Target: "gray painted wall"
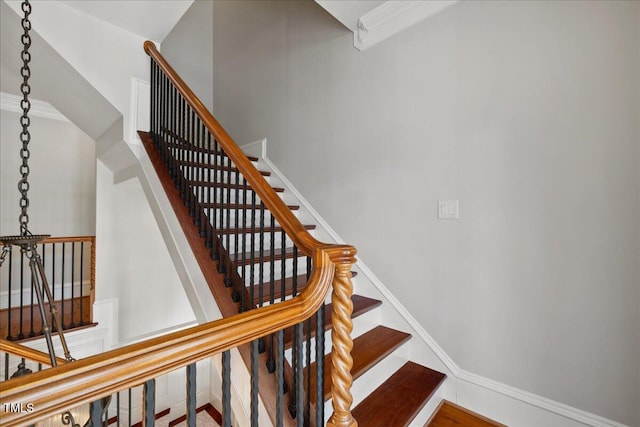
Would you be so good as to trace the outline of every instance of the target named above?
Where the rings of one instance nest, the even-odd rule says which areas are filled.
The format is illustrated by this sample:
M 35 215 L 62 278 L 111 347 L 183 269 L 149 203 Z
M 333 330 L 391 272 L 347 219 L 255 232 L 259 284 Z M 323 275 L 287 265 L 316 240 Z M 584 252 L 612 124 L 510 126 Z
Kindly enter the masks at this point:
M 213 3 L 213 61 L 214 114 L 239 144 L 268 137 L 270 157 L 346 242 L 358 246 L 359 255 L 435 339 L 463 369 L 626 424 L 640 426 L 640 28 L 640 2 L 461 2 L 363 53 L 354 49 L 351 34 L 312 1 L 217 1 Z M 445 221 L 436 219 L 436 201 L 460 199 L 461 219 Z M 189 56 L 189 48 L 183 44 L 173 55 Z M 201 33 L 203 27 L 192 25 L 192 37 Z M 162 49 L 170 56 L 168 39 Z
M 208 109 L 212 110 L 213 102 L 213 29 L 211 23 L 211 19 L 213 12 L 213 2 L 209 0 L 196 0 L 161 43 L 161 52 Z

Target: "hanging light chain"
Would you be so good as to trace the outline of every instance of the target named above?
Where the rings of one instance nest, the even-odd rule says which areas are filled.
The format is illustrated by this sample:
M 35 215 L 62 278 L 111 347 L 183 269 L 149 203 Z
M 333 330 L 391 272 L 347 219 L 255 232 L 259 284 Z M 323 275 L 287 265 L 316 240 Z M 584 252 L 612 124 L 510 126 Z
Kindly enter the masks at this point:
M 23 48 L 21 55 L 23 63 L 21 70 L 21 74 L 23 78 L 23 82 L 20 87 L 23 97 L 21 101 L 21 106 L 23 113 L 20 119 L 20 123 L 22 126 L 22 131 L 20 135 L 20 139 L 22 143 L 20 154 L 22 161 L 20 168 L 21 179 L 18 184 L 18 189 L 21 194 L 20 204 L 21 212 L 19 219 L 21 235 L 26 236 L 31 234 L 28 229 L 29 216 L 27 210 L 29 206 L 28 192 L 30 185 L 28 180 L 29 170 L 28 160 L 30 156 L 30 152 L 28 147 L 31 137 L 28 128 L 30 124 L 30 119 L 28 115 L 31 105 L 28 95 L 30 94 L 30 87 L 28 80 L 31 74 L 29 63 L 31 59 L 29 48 L 31 45 L 31 37 L 29 33 L 31 26 L 29 19 L 31 11 L 31 6 L 28 0 L 24 0 L 22 4 L 22 10 L 24 14 L 22 21 L 22 25 L 24 32 L 21 39 L 22 40 Z

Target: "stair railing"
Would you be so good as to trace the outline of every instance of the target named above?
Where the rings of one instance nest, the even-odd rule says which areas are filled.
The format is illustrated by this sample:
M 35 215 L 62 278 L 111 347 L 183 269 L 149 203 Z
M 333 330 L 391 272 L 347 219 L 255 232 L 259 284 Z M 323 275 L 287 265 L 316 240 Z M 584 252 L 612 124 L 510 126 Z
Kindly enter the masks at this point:
M 70 237 L 50 237 L 43 240 L 38 249 L 50 284 L 56 307 L 61 319 L 62 329 L 67 330 L 88 325 L 93 321 L 92 310 L 95 287 L 95 236 L 74 236 Z M 13 246 L 8 246 L 0 270 L 0 338 L 15 341 L 42 336 L 42 323 L 33 286 L 27 257 Z M 49 324 L 54 324 L 49 318 Z M 45 312 L 50 313 L 48 307 Z
M 224 315 L 232 315 L 224 310 L 228 304 L 215 282 L 222 281 L 241 312 L 286 299 L 286 287 L 290 285 L 294 297 L 306 284 L 297 282 L 298 263 L 299 256 L 311 257 L 316 250 L 327 251 L 334 267 L 332 301 L 332 350 L 329 357 L 333 413 L 327 425 L 344 427 L 357 425 L 351 414 L 351 397 L 352 302 L 351 268 L 355 260 L 355 250 L 352 246 L 326 244 L 318 241 L 309 233 L 258 170 L 151 42 L 144 43 L 145 52 L 151 57 L 151 99 L 150 138 L 163 167 L 154 166 L 160 176 L 166 171 L 184 205 L 183 209 L 193 220 L 192 226 L 182 225 L 186 235 L 197 233 L 211 251 L 209 260 L 198 259 Z M 276 425 L 283 425 L 282 396 L 292 383 L 289 410 L 297 425 L 324 424 L 323 403 L 326 397 L 324 386 L 324 308 L 315 315 L 315 332 L 310 321 L 296 325 L 291 333 L 293 337 L 291 365 L 286 361 L 282 330 L 254 344 L 250 355 L 245 357 L 245 363 L 255 371 L 256 349 L 266 350 L 268 371 L 277 373 L 277 412 L 271 416 Z M 316 337 L 314 371 L 310 365 L 309 348 L 314 332 Z M 214 260 L 223 279 L 206 273 Z M 306 271 L 308 279 L 311 270 L 319 267 L 307 257 Z M 311 400 L 317 409 L 315 418 L 308 415 Z M 252 392 L 252 424 L 254 416 L 253 401 L 258 398 Z M 151 158 L 155 156 L 149 144 L 145 144 Z M 192 248 L 196 251 L 199 242 L 191 239 Z M 165 185 L 165 190 L 169 195 L 172 187 Z M 306 345 L 301 344 L 306 331 Z M 286 258 L 294 258 L 287 265 Z M 306 286 L 314 285 L 309 279 Z
M 187 423 L 195 426 L 195 363 L 218 354 L 222 355 L 222 426 L 231 426 L 231 394 L 230 349 L 251 347 L 251 426 L 258 424 L 256 389 L 273 382 L 256 365 L 273 366 L 277 380 L 276 404 L 274 425 L 318 426 L 324 424 L 324 311 L 320 310 L 332 285 L 332 352 L 328 355 L 333 411 L 327 425 L 333 427 L 354 427 L 358 425 L 351 415 L 351 337 L 352 291 L 351 268 L 355 260 L 355 250 L 352 246 L 325 244 L 312 237 L 248 159 L 151 43 L 147 42 L 144 49 L 151 57 L 152 107 L 150 136 L 157 151 L 152 157 L 163 164 L 187 212 L 193 219 L 190 230 L 183 221 L 183 227 L 192 240 L 200 239 L 209 250 L 208 259 L 198 259 L 210 286 L 221 284 L 227 288 L 239 311 L 221 319 L 3 382 L 1 397 L 4 402 L 24 402 L 34 409 L 27 413 L 4 412 L 1 419 L 5 426 L 28 425 L 86 403 L 90 403 L 90 425 L 99 426 L 105 422 L 104 398 L 133 387 L 143 386 L 142 426 L 153 425 L 155 413 L 155 379 L 178 369 L 186 369 Z M 311 378 L 309 360 L 313 322 L 315 326 L 316 376 Z M 220 167 L 205 182 L 203 168 L 193 166 L 204 158 Z M 254 249 L 256 228 L 260 228 L 256 272 L 245 251 Z M 295 345 L 290 356 L 284 350 L 285 329 L 291 329 Z M 212 201 L 209 189 L 218 185 L 221 199 Z M 305 283 L 298 283 L 297 268 L 304 272 Z M 218 304 L 224 307 L 221 292 L 214 291 Z M 283 410 L 287 390 L 290 394 L 288 411 Z M 286 294 L 287 285 L 294 289 L 289 299 Z M 315 406 L 315 416 L 309 415 L 309 406 Z M 307 260 L 299 268 L 298 255 Z M 214 275 L 209 268 L 212 263 L 218 266 Z M 310 392 L 315 392 L 315 401 L 310 405 Z M 251 205 L 250 215 L 241 206 Z M 307 338 L 305 347 L 300 344 L 305 333 Z M 268 412 L 267 397 L 261 395 Z M 281 293 L 275 292 L 276 285 L 281 287 Z M 218 211 L 215 204 L 227 208 Z M 295 245 L 292 250 L 287 249 L 288 243 Z

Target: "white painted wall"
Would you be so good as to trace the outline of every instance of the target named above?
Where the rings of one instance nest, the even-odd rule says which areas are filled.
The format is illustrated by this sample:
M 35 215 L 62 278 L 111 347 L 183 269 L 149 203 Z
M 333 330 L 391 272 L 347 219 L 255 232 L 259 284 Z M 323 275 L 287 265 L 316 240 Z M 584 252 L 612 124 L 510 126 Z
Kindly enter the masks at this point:
M 131 78 L 148 79 L 148 58 L 142 51 L 145 38 L 128 31 L 57 1 L 38 1 L 33 4 L 33 11 L 30 17 L 34 29 L 102 95 L 125 117 L 124 129 L 127 129 L 129 117 Z M 20 1 L 10 0 L 3 0 L 21 16 Z
M 29 227 L 34 234 L 50 234 L 54 236 L 94 235 L 95 231 L 95 142 L 72 123 L 40 117 L 31 117 L 31 140 L 29 147 L 31 154 L 29 159 L 30 171 L 29 177 L 30 187 L 28 194 L 30 200 L 29 211 Z M 12 111 L 0 110 L 0 235 L 15 235 L 20 233 L 18 219 L 20 212 L 19 202 L 20 196 L 17 185 L 21 177 L 19 170 L 21 160 L 19 152 L 22 146 L 19 136 L 22 130 L 19 114 Z
M 630 425 L 640 425 L 640 187 L 640 80 L 640 4 L 633 2 L 462 2 L 363 53 L 353 49 L 351 33 L 311 2 L 260 1 L 250 2 L 217 1 L 213 3 L 214 113 L 238 143 L 269 138 L 270 157 L 344 239 L 358 247 L 359 255 L 462 369 Z M 436 200 L 460 199 L 461 220 L 437 221 Z
M 133 341 L 157 332 L 177 327 L 195 321 L 195 316 L 183 289 L 148 203 L 138 180 L 134 178 L 114 186 L 112 173 L 98 160 L 97 173 L 97 203 L 96 230 L 98 250 L 96 256 L 96 303 L 116 299 L 118 303 L 118 332 L 113 339 L 115 344 Z

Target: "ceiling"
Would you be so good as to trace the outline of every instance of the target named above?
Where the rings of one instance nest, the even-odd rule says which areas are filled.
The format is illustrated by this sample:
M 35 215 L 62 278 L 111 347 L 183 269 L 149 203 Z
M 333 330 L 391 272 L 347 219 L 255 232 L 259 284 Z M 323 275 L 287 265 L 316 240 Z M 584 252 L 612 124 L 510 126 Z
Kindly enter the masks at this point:
M 161 1 L 133 0 L 124 1 L 120 0 L 59 0 L 63 4 L 82 12 L 93 16 L 101 20 L 106 21 L 120 28 L 156 42 L 161 42 L 181 18 L 186 11 L 190 7 L 194 0 L 165 0 Z

